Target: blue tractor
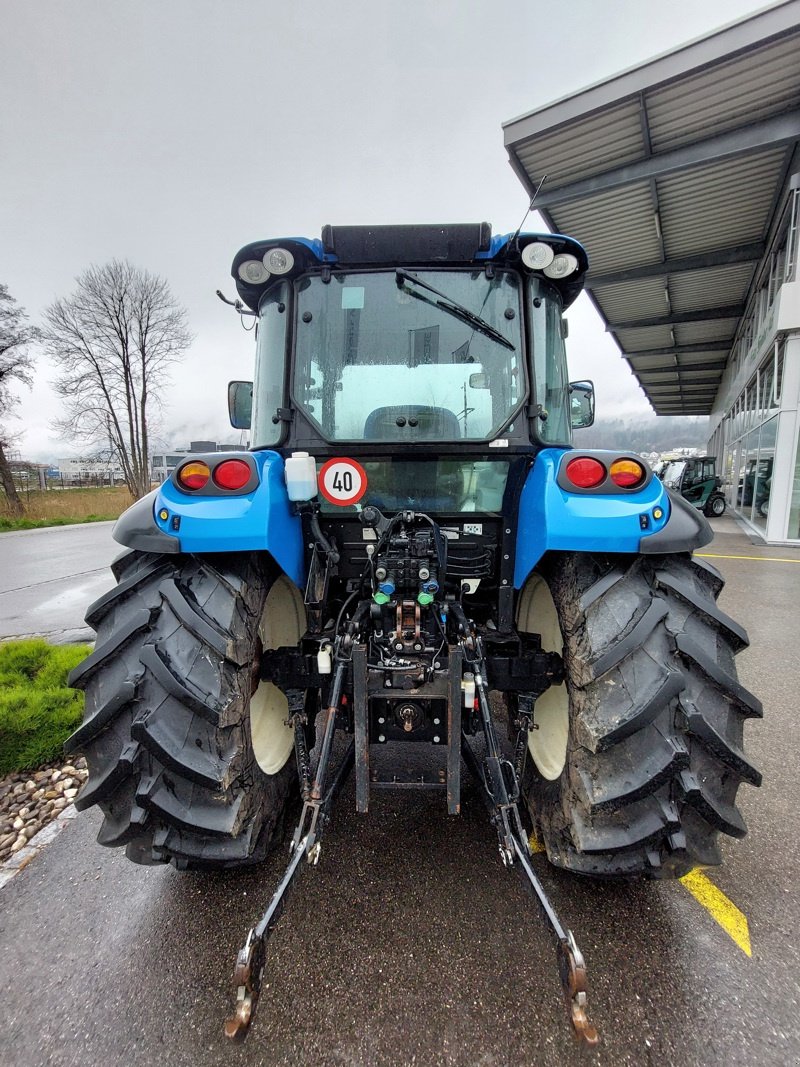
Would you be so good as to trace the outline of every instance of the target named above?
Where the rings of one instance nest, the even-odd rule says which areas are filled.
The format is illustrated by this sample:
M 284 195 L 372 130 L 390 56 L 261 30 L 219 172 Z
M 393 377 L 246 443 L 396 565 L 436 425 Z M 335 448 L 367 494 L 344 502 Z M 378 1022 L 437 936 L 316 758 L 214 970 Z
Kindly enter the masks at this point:
M 225 1028 L 233 1039 L 246 1034 L 259 992 L 266 940 L 304 859 L 315 862 L 336 791 L 352 769 L 357 810 L 366 812 L 376 789 L 439 788 L 447 813 L 460 811 L 462 761 L 482 789 L 503 859 L 532 885 L 555 935 L 571 1018 L 577 1034 L 592 1044 L 597 1036 L 586 1016 L 584 960 L 543 891 L 529 854 L 531 830 L 554 865 L 591 877 L 672 878 L 720 860 L 718 835 L 746 833 L 735 799 L 740 782 L 761 781 L 742 749 L 744 719 L 762 714 L 760 704 L 736 679 L 733 656 L 748 644 L 744 630 L 717 607 L 720 574 L 691 552 L 712 540 L 709 525 L 693 506 L 665 488 L 635 453 L 574 448 L 572 430 L 593 422 L 593 384 L 568 381 L 563 313 L 580 293 L 588 263 L 582 245 L 563 235 L 525 233 L 494 237 L 488 224 L 324 228 L 321 239 L 284 238 L 251 243 L 235 256 L 236 308 L 258 324 L 255 381 L 230 383 L 232 425 L 250 430 L 250 451 L 188 456 L 164 484 L 121 516 L 113 536 L 130 550 L 114 564 L 118 586 L 91 606 L 86 619 L 97 631 L 97 648 L 71 678 L 86 694 L 86 718 L 69 745 L 87 756 L 91 776 L 77 806 L 99 805 L 105 817 L 98 838 L 141 864 L 171 863 L 180 868 L 231 868 L 261 860 L 282 832 L 285 810 L 298 792 L 302 802 L 286 875 L 238 957 L 236 1007 Z M 409 744 L 428 766 L 404 778 Z

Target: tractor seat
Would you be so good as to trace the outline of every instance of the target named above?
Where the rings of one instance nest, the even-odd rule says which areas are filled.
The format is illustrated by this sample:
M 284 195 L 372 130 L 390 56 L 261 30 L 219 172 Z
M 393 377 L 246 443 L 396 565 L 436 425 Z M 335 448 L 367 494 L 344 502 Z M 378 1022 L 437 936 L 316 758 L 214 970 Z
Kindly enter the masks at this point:
M 412 405 L 393 405 L 379 408 L 370 413 L 366 420 L 364 430 L 364 440 L 419 441 L 423 440 L 436 441 L 457 440 L 461 438 L 461 430 L 458 418 L 451 410 L 439 407 Z

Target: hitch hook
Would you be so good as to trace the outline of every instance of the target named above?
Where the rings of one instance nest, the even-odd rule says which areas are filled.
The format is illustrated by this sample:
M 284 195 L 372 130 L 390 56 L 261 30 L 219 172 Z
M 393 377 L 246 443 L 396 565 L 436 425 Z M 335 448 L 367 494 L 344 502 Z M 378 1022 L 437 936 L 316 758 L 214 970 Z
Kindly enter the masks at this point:
M 226 1037 L 238 1043 L 243 1042 L 249 1029 L 258 1001 L 265 962 L 265 944 L 263 936 L 257 936 L 255 929 L 251 927 L 244 946 L 239 950 L 234 970 L 233 983 L 236 988 L 236 1000 L 232 1014 L 225 1019 L 224 1032 Z
M 587 1012 L 586 971 L 584 958 L 571 931 L 567 929 L 565 938 L 558 941 L 557 953 L 559 972 L 562 985 L 576 1039 L 584 1042 L 588 1047 L 596 1047 L 599 1042 L 598 1032 L 588 1017 Z

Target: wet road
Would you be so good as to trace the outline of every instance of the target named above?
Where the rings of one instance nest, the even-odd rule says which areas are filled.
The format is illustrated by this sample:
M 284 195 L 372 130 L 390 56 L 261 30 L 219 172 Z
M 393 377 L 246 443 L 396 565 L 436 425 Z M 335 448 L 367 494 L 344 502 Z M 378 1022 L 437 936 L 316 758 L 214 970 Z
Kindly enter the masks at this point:
M 589 967 L 591 1014 L 603 1037 L 597 1053 L 581 1054 L 569 1034 L 548 933 L 514 873 L 503 870 L 476 790 L 465 787 L 463 816 L 449 820 L 435 795 L 381 794 L 367 818 L 355 815 L 352 781 L 340 798 L 319 867 L 305 871 L 272 940 L 260 1012 L 245 1046 L 229 1046 L 220 1033 L 229 1004 L 229 974 L 241 938 L 268 899 L 286 858 L 276 854 L 258 871 L 203 876 L 134 866 L 117 853 L 93 844 L 100 818 L 93 812 L 81 814 L 0 893 L 0 979 L 5 989 L 0 1061 L 4 1065 L 175 1065 L 268 1064 L 371 1065 L 784 1064 L 797 1062 L 798 950 L 800 862 L 795 844 L 798 804 L 797 644 L 800 550 L 752 545 L 728 517 L 714 523 L 719 535 L 705 551 L 728 579 L 720 605 L 749 628 L 752 646 L 738 658 L 740 678 L 765 702 L 765 720 L 747 723 L 749 754 L 765 775 L 761 790 L 743 786 L 739 799 L 751 832 L 743 841 L 725 840 L 723 866 L 708 872 L 710 879 L 746 917 L 753 951 L 750 958 L 681 883 L 620 885 L 581 881 L 534 861 L 565 923 L 574 930 Z
M 125 549 L 111 538 L 112 521 L 0 534 L 0 640 L 42 635 L 52 642 L 59 643 L 94 639 L 94 632 L 83 623 L 85 607 L 115 583 L 108 565 Z

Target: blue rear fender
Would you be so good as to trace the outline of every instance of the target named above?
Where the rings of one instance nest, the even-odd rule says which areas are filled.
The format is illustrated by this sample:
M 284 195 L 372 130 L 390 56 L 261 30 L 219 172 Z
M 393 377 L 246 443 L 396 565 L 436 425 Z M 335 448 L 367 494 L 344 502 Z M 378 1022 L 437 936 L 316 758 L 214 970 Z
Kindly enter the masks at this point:
M 524 484 L 519 506 L 514 584 L 519 589 L 545 553 L 552 550 L 595 553 L 663 554 L 691 550 L 709 542 L 714 534 L 702 515 L 678 496 L 667 491 L 654 475 L 640 489 L 615 492 L 585 491 L 570 492 L 558 484 L 557 477 L 564 455 L 588 455 L 608 465 L 622 453 L 597 450 L 582 451 L 551 448 L 538 454 Z
M 256 463 L 258 483 L 252 491 L 244 494 L 205 495 L 181 492 L 170 480 L 132 506 L 118 521 L 113 530 L 115 539 L 128 547 L 145 551 L 189 554 L 252 551 L 264 551 L 270 554 L 281 569 L 296 585 L 303 589 L 305 574 L 301 520 L 293 512 L 284 480 L 284 460 L 273 451 L 257 451 L 247 455 Z M 204 455 L 186 458 L 205 459 Z

